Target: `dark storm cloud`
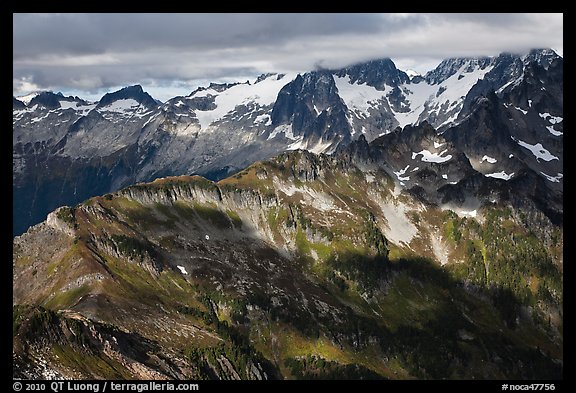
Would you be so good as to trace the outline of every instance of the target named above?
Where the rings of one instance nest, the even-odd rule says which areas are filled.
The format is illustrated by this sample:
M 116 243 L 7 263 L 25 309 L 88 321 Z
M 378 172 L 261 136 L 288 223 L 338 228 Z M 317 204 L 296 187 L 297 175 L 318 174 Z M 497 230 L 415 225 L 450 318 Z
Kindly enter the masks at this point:
M 382 18 L 375 14 L 59 14 L 49 15 L 27 14 L 15 14 L 13 18 L 14 24 L 14 59 L 59 54 L 99 54 L 106 51 L 133 50 L 156 48 L 172 48 L 211 49 L 235 47 L 251 47 L 264 44 L 269 45 L 280 43 L 299 37 L 317 35 L 343 35 L 350 32 L 357 33 L 379 32 L 382 28 Z
M 534 47 L 551 47 L 562 50 L 563 19 L 561 14 L 13 14 L 13 89 L 15 93 L 33 89 L 88 90 L 146 82 L 151 86 L 193 85 L 199 81 L 253 77 L 264 72 L 306 71 L 319 66 L 330 68 L 381 57 L 392 57 L 398 65 L 425 71 L 446 57 L 484 55 L 494 55 L 502 51 L 525 51 Z

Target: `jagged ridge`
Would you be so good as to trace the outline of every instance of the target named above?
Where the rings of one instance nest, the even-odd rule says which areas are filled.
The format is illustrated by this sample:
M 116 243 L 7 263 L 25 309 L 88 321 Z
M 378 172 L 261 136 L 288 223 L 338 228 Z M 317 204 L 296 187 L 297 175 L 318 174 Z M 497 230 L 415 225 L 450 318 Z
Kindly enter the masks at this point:
M 348 366 L 361 371 L 359 377 L 409 378 L 559 378 L 561 374 L 562 279 L 561 270 L 562 231 L 550 225 L 550 240 L 539 239 L 525 229 L 516 212 L 498 204 L 487 204 L 478 211 L 478 221 L 441 210 L 400 190 L 384 169 L 360 170 L 352 156 L 331 157 L 300 151 L 255 164 L 236 175 L 215 183 L 199 177 L 173 177 L 137 185 L 52 213 L 48 221 L 33 228 L 14 242 L 14 303 L 40 304 L 55 310 L 71 310 L 95 321 L 102 321 L 137 333 L 159 345 L 161 354 L 173 353 L 184 362 L 192 377 L 223 378 L 326 376 L 328 372 L 347 372 Z M 300 362 L 309 354 L 316 358 L 303 375 Z M 319 364 L 330 363 L 329 371 Z

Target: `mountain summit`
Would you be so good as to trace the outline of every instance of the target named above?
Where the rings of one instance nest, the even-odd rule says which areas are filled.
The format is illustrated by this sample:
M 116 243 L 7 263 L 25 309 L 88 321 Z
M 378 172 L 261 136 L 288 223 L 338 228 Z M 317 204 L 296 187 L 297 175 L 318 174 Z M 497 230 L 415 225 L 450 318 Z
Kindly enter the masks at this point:
M 112 93 L 108 93 L 103 96 L 96 107 L 96 109 L 103 108 L 112 104 L 117 101 L 124 100 L 133 100 L 140 104 L 145 106 L 149 108 L 155 108 L 158 106 L 156 102 L 148 93 L 144 92 L 143 88 L 139 85 L 135 85 L 133 86 L 125 87 L 118 91 Z

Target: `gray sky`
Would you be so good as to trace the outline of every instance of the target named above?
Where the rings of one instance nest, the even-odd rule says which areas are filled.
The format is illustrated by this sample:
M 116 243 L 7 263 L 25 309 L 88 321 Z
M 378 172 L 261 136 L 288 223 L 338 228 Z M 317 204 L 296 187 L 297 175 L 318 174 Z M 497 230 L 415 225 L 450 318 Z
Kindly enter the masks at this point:
M 157 99 L 164 100 L 177 95 L 186 95 L 199 86 L 214 81 L 226 82 L 251 80 L 265 72 L 304 72 L 320 67 L 335 68 L 375 58 L 391 57 L 399 69 L 414 69 L 422 74 L 433 68 L 444 58 L 465 56 L 494 55 L 504 51 L 523 53 L 532 48 L 551 47 L 563 56 L 563 14 L 362 14 L 347 14 L 13 14 L 13 95 L 20 95 L 36 90 L 62 91 L 65 95 L 74 94 L 90 99 L 98 99 L 107 91 L 133 84 L 140 84 Z

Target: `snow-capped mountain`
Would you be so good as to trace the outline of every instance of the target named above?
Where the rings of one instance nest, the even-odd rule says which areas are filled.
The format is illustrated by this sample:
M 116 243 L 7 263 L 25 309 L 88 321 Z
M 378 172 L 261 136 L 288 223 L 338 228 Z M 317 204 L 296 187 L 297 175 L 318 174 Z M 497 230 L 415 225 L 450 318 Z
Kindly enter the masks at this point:
M 410 76 L 397 68 L 390 59 L 376 60 L 336 70 L 313 71 L 300 75 L 267 74 L 245 83 L 211 85 L 160 104 L 138 86 L 133 86 L 105 95 L 97 104 L 49 92 L 41 92 L 13 99 L 13 158 L 14 234 L 20 233 L 58 206 L 77 203 L 93 195 L 106 193 L 127 185 L 164 176 L 198 173 L 214 179 L 221 178 L 250 164 L 287 150 L 306 149 L 316 153 L 332 153 L 361 138 L 369 142 L 408 126 L 426 122 L 469 160 L 472 168 L 486 176 L 510 179 L 526 166 L 554 189 L 562 191 L 563 59 L 550 50 L 536 50 L 524 56 L 505 54 L 496 57 L 448 59 L 424 76 Z M 407 178 L 407 172 L 401 173 L 408 161 L 404 156 L 392 165 L 400 177 Z M 483 115 L 482 110 L 487 104 L 498 108 Z M 446 158 L 450 152 L 429 151 Z M 490 144 L 497 133 L 500 143 Z

